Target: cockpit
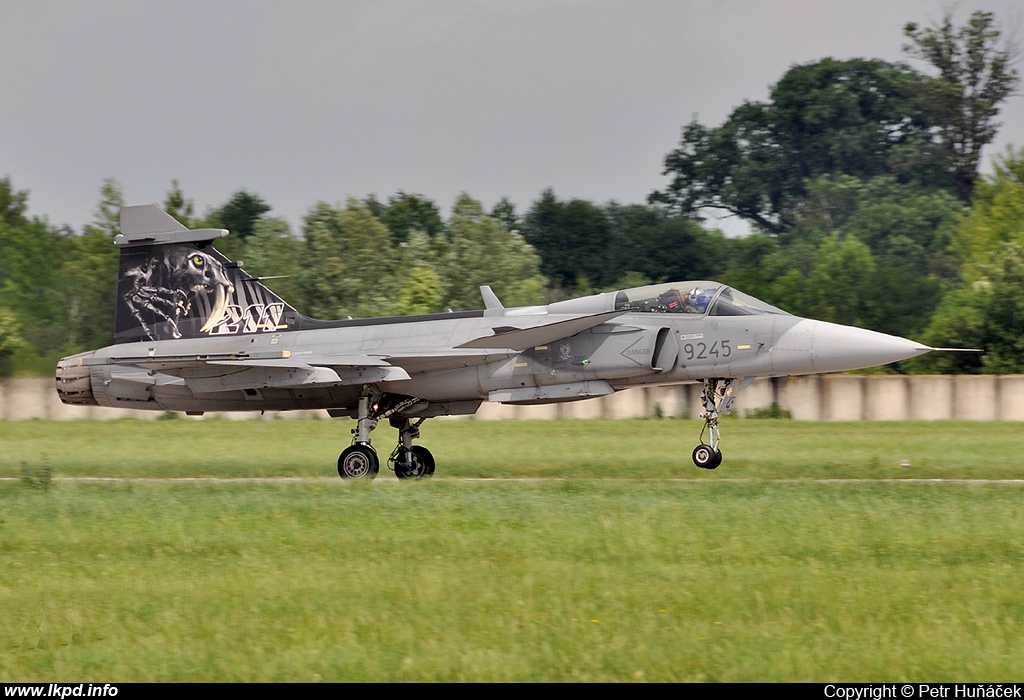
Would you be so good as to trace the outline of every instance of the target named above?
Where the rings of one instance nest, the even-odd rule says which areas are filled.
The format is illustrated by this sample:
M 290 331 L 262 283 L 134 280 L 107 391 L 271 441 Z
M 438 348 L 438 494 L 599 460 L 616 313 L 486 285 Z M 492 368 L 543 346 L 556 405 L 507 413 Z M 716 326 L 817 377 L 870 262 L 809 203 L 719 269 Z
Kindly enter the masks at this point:
M 718 282 L 706 281 L 686 281 L 650 285 L 555 302 L 545 307 L 523 307 L 507 310 L 505 315 L 526 315 L 545 312 L 556 314 L 591 314 L 615 310 L 642 313 L 657 313 L 682 314 L 692 317 L 707 316 L 741 316 L 765 314 L 791 315 L 782 310 Z
M 736 316 L 766 314 L 789 315 L 784 311 L 720 283 L 707 281 L 693 281 L 652 285 L 623 290 L 615 293 L 615 310 L 624 310 L 643 313 L 673 313 L 716 316 Z

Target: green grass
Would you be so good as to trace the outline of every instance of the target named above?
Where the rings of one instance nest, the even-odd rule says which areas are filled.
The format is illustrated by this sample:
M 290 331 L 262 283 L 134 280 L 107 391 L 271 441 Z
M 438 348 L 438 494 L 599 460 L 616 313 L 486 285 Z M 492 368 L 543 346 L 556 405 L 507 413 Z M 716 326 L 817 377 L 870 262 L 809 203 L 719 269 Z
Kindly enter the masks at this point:
M 438 477 L 693 478 L 715 480 L 737 478 L 1024 478 L 1024 425 L 1012 423 L 925 422 L 919 423 L 811 423 L 781 420 L 730 420 L 723 422 L 723 464 L 715 473 L 696 469 L 689 458 L 703 423 L 684 420 L 632 420 L 624 421 L 428 421 L 419 444 L 429 447 L 436 456 Z M 146 421 L 0 422 L 0 477 L 20 475 L 21 465 L 51 464 L 56 476 L 166 477 L 171 476 L 334 476 L 338 452 L 349 443 L 355 421 L 344 420 L 210 421 Z M 371 435 L 383 464 L 397 440 L 397 431 L 382 425 Z M 383 465 L 381 478 L 393 478 Z
M 1024 601 L 1019 594 L 1024 566 L 1024 485 L 891 481 L 890 477 L 1024 478 L 1015 426 L 992 424 L 810 424 L 787 421 L 733 421 L 726 424 L 726 462 L 716 473 L 701 472 L 687 462 L 699 424 L 681 421 L 510 423 L 428 422 L 423 442 L 437 454 L 439 476 L 548 476 L 536 481 L 470 481 L 454 478 L 400 484 L 387 472 L 375 483 L 349 483 L 336 479 L 290 482 L 61 481 L 68 475 L 328 475 L 350 422 L 282 421 L 253 423 L 163 421 L 156 423 L 0 423 L 0 475 L 19 476 L 22 460 L 36 470 L 46 452 L 56 480 L 47 486 L 0 481 L 0 681 L 891 681 L 1013 681 L 1024 676 Z M 375 432 L 380 452 L 390 448 L 394 430 Z M 861 476 L 855 483 L 817 481 L 817 477 Z M 793 481 L 749 481 L 776 475 Z

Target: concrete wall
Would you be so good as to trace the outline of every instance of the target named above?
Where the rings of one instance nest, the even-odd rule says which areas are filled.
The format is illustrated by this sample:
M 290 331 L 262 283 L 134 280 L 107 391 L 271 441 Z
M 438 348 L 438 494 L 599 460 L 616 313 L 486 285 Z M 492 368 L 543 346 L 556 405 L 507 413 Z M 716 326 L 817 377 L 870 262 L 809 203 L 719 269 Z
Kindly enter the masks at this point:
M 741 418 L 776 403 L 796 420 L 819 421 L 886 421 L 923 420 L 1024 421 L 1024 375 L 903 376 L 895 375 L 825 375 L 757 380 L 737 395 L 732 412 Z M 572 419 L 619 419 L 649 417 L 655 415 L 697 417 L 701 412 L 699 384 L 678 386 L 634 388 L 603 397 L 575 402 L 534 406 L 483 404 L 475 417 L 479 420 L 523 419 L 531 420 Z M 162 413 L 154 411 L 67 406 L 59 402 L 52 379 L 15 379 L 0 381 L 0 420 L 155 419 Z M 296 419 L 327 418 L 325 411 L 298 411 L 264 415 Z M 260 418 L 260 413 L 233 412 L 222 414 L 206 414 L 234 420 Z

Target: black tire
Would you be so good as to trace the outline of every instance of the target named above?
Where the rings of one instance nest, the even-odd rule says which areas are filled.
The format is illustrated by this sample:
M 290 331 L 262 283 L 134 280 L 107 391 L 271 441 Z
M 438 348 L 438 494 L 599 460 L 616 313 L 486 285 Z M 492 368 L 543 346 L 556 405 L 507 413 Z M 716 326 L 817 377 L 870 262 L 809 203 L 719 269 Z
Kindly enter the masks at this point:
M 721 462 L 721 453 L 710 446 L 702 444 L 695 448 L 692 454 L 692 459 L 695 465 L 703 469 L 713 470 L 718 467 Z
M 375 478 L 379 471 L 379 460 L 373 448 L 368 445 L 357 444 L 346 448 L 340 455 L 338 461 L 338 472 L 340 477 L 344 479 L 360 479 L 371 480 Z
M 435 470 L 435 461 L 431 453 L 427 448 L 417 445 L 412 448 L 414 454 L 418 454 L 423 461 L 425 467 L 423 476 L 425 478 L 432 476 Z
M 403 454 L 399 452 L 394 464 L 394 469 L 397 479 L 414 479 L 429 478 L 434 472 L 434 460 L 430 452 L 425 447 L 413 446 L 410 451 L 410 458 L 407 464 Z

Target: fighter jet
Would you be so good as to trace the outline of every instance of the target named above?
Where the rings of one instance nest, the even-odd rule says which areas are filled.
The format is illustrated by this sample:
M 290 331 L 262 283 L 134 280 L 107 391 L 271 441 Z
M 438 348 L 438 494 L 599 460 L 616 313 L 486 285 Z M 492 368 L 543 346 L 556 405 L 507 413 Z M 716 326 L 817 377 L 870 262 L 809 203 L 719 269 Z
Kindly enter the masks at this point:
M 536 306 L 505 308 L 490 287 L 481 287 L 484 310 L 395 317 L 321 321 L 304 316 L 211 245 L 229 232 L 222 229 L 190 230 L 155 205 L 122 208 L 116 245 L 121 249 L 114 345 L 62 359 L 56 371 L 57 391 L 63 403 L 183 412 L 193 416 L 204 412 L 326 409 L 330 416 L 355 418 L 351 444 L 338 456 L 337 471 L 344 479 L 374 479 L 381 465 L 370 434 L 386 418 L 399 433 L 399 442 L 386 463 L 400 480 L 432 476 L 436 462 L 428 449 L 414 444 L 427 417 L 474 414 L 483 402 L 541 404 L 588 399 L 639 386 L 701 383 L 704 427 L 691 459 L 701 469 L 716 469 L 721 463 L 719 416 L 728 413 L 736 394 L 758 377 L 800 375 L 867 368 L 910 358 L 933 350 L 917 342 L 872 331 L 797 317 L 721 283 L 701 280 L 643 286 Z

